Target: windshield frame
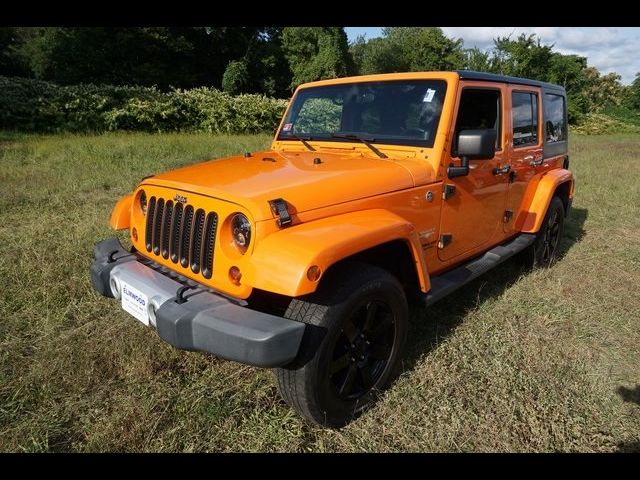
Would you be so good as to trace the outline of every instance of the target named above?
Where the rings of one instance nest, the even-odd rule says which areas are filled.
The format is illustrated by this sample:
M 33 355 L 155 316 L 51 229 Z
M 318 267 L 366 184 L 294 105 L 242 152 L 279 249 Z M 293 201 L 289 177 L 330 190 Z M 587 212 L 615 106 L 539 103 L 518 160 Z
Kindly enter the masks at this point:
M 342 143 L 361 143 L 361 141 L 332 137 L 332 133 L 349 133 L 364 137 L 369 141 L 377 145 L 403 146 L 419 148 L 433 148 L 438 131 L 442 126 L 444 108 L 451 85 L 446 78 L 410 78 L 366 80 L 305 87 L 299 88 L 291 100 L 276 134 L 275 141 L 282 142 L 299 142 L 295 135 L 303 137 L 308 141 Z M 321 89 L 348 88 L 354 85 L 389 84 L 393 83 L 408 84 L 432 84 L 442 91 L 438 94 L 441 105 L 437 118 L 429 139 L 423 140 L 416 138 L 393 136 L 385 136 L 375 132 L 338 130 L 330 133 L 296 132 L 286 133 L 283 129 L 294 112 L 296 104 L 299 100 L 301 95 L 311 90 Z M 300 113 L 301 106 L 297 110 L 296 117 Z

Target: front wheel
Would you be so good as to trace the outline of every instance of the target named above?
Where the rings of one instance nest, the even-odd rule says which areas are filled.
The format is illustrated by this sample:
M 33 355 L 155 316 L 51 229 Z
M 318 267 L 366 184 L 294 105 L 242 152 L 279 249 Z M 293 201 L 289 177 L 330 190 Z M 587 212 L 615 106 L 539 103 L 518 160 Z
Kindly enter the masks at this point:
M 300 299 L 293 299 L 285 316 L 308 324 L 298 360 L 294 364 L 277 370 L 279 391 L 286 402 L 312 423 L 334 427 L 341 427 L 374 403 L 380 392 L 387 388 L 396 374 L 406 341 L 408 320 L 408 305 L 402 286 L 394 276 L 375 266 L 354 263 L 334 271 L 330 278 L 326 278 L 318 292 Z

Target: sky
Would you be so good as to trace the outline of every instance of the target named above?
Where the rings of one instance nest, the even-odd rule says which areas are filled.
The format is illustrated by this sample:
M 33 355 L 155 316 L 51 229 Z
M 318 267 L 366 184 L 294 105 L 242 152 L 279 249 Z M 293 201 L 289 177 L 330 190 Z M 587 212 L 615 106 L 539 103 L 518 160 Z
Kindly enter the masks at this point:
M 541 40 L 544 45 L 555 44 L 554 50 L 564 54 L 576 54 L 586 57 L 589 66 L 595 66 L 603 75 L 614 71 L 622 76 L 622 83 L 629 84 L 634 80 L 636 73 L 640 72 L 640 27 L 441 27 L 444 33 L 451 38 L 463 38 L 465 48 L 477 47 L 483 49 L 487 49 L 493 47 L 493 37 L 511 35 L 514 39 L 522 33 L 535 33 Z M 367 39 L 382 36 L 382 27 L 344 27 L 350 42 L 360 35 L 366 35 Z

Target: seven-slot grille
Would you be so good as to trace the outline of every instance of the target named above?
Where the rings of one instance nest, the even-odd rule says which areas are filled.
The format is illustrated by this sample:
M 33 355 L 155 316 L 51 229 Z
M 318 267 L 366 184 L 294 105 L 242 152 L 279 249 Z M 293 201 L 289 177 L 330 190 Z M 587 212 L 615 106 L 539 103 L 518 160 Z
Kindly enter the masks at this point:
M 181 203 L 152 196 L 149 201 L 146 221 L 145 244 L 147 251 L 165 259 L 170 258 L 173 263 L 178 263 L 185 268 L 190 268 L 193 273 L 201 273 L 207 279 L 212 277 L 214 252 L 218 218 L 217 213 L 213 212 L 206 213 L 202 208 L 196 210 L 190 205 L 185 206 Z

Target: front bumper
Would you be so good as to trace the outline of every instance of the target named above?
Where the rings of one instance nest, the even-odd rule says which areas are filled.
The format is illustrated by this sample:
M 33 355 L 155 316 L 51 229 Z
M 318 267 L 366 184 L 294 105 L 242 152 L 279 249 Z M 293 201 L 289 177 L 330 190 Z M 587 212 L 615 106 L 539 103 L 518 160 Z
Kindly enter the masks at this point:
M 139 256 L 124 249 L 116 236 L 96 244 L 94 251 L 94 260 L 90 268 L 93 287 L 102 295 L 113 298 L 119 297 L 119 285 L 122 280 L 147 294 L 151 308 L 150 323 L 154 325 L 162 339 L 179 349 L 209 352 L 222 358 L 260 367 L 273 367 L 285 365 L 296 358 L 306 324 L 253 310 L 238 304 L 223 296 L 198 287 L 188 290 L 180 296 L 178 292 L 184 285 L 164 274 L 142 263 Z

